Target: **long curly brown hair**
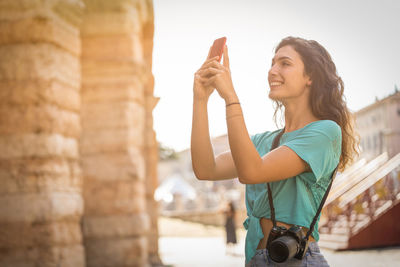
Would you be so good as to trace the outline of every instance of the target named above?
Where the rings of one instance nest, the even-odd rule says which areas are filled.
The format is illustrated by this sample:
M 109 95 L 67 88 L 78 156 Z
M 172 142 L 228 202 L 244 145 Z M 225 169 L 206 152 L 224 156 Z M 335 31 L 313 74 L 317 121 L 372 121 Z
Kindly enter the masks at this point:
M 300 55 L 304 64 L 305 74 L 310 77 L 312 82 L 311 86 L 310 95 L 311 110 L 316 117 L 322 120 L 331 120 L 336 122 L 342 129 L 342 136 L 341 153 L 338 170 L 342 171 L 348 165 L 352 163 L 355 156 L 359 155 L 358 147 L 359 143 L 359 136 L 354 130 L 354 117 L 347 107 L 344 95 L 344 84 L 341 78 L 337 73 L 336 67 L 330 55 L 324 47 L 314 40 L 306 40 L 302 38 L 294 37 L 285 37 L 278 45 L 275 49 L 275 53 L 281 48 L 289 45 Z M 275 110 L 274 117 L 276 121 L 277 112 L 283 108 L 282 102 L 275 101 Z

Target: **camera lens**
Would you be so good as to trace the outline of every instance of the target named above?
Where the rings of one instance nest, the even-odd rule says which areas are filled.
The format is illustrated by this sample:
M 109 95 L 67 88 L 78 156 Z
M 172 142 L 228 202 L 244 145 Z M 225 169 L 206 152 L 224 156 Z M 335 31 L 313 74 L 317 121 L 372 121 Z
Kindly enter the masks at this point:
M 282 236 L 282 237 L 275 239 L 277 240 L 272 241 L 269 247 L 268 252 L 272 260 L 278 263 L 284 262 L 285 261 L 293 257 L 297 252 L 299 244 L 298 243 L 293 237 L 287 236 Z

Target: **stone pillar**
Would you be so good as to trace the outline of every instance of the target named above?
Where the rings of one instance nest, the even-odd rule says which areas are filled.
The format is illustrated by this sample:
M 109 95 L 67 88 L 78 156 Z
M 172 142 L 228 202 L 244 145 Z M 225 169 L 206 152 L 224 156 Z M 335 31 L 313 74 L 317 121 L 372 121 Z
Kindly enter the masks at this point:
M 158 145 L 155 132 L 153 129 L 153 119 L 152 112 L 159 100 L 159 98 L 154 97 L 154 78 L 152 74 L 152 53 L 153 49 L 154 21 L 153 6 L 152 1 L 143 1 L 142 4 L 145 4 L 148 11 L 148 18 L 142 29 L 144 58 L 146 63 L 145 68 L 147 79 L 144 89 L 145 98 L 146 122 L 144 135 L 145 139 L 146 174 L 146 203 L 148 213 L 150 217 L 150 230 L 148 236 L 149 261 L 153 266 L 162 265 L 162 263 L 158 253 L 158 214 L 159 216 L 158 205 L 154 198 L 155 189 L 158 187 L 158 183 L 157 168 L 159 155 L 158 150 Z
M 153 90 L 151 90 L 151 94 L 145 94 L 146 102 L 146 121 L 145 136 L 146 140 L 145 144 L 146 166 L 146 203 L 148 213 L 150 217 L 151 225 L 148 236 L 149 248 L 149 262 L 153 265 L 162 265 L 158 252 L 158 214 L 159 216 L 158 205 L 154 198 L 155 189 L 157 188 L 158 184 L 157 168 L 159 155 L 158 152 L 158 144 L 156 139 L 156 135 L 153 129 L 153 122 L 152 111 L 158 102 L 158 98 L 153 97 Z M 153 76 L 150 74 L 150 82 L 145 88 L 154 88 L 153 84 Z
M 82 245 L 80 222 L 83 211 L 81 172 L 79 165 L 78 140 L 80 133 L 80 48 L 79 27 L 84 3 L 80 0 L 60 1 L 62 0 L 28 1 L 2 0 L 0 6 L 0 170 L 0 266 L 85 266 L 84 249 Z
M 85 212 L 83 224 L 87 263 L 87 266 L 147 266 L 149 262 L 149 246 L 148 237 L 150 226 L 150 220 L 146 206 L 146 136 L 146 105 L 145 88 L 149 75 L 148 65 L 144 51 L 143 27 L 149 20 L 153 20 L 152 13 L 147 10 L 148 1 L 120 0 L 85 0 L 86 10 L 81 30 L 82 46 L 82 123 L 81 152 L 84 187 Z

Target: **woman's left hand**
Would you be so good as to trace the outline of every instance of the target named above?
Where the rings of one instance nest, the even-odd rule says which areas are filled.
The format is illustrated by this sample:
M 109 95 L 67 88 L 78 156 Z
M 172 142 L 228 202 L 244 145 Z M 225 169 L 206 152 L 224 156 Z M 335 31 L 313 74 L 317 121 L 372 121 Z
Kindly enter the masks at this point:
M 201 82 L 206 86 L 211 85 L 215 87 L 221 97 L 227 102 L 233 101 L 237 101 L 236 93 L 233 86 L 229 64 L 229 59 L 228 54 L 227 47 L 225 44 L 223 52 L 223 64 L 221 64 L 216 60 L 214 60 L 205 65 L 200 72 L 201 78 Z

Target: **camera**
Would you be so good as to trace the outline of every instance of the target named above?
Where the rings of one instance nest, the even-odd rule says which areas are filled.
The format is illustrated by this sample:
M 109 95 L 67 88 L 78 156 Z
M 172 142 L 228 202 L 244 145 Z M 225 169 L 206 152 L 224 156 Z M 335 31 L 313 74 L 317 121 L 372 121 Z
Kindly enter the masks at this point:
M 275 226 L 272 228 L 268 237 L 267 246 L 267 250 L 272 260 L 278 263 L 284 262 L 293 257 L 300 260 L 303 258 L 308 248 L 308 242 L 301 226 L 293 225 L 288 229 L 282 226 Z

